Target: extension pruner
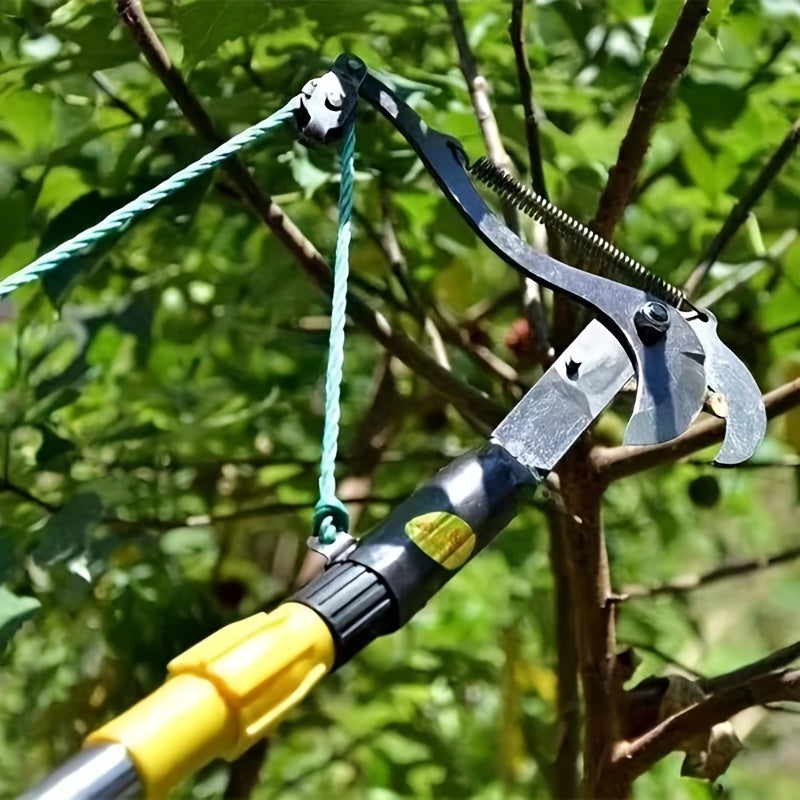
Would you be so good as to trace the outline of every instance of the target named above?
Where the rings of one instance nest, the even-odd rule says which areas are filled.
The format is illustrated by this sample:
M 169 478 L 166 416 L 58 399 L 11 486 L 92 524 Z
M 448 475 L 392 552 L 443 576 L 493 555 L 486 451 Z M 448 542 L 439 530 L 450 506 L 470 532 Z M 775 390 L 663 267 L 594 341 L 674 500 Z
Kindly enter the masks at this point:
M 482 449 L 459 457 L 418 490 L 355 546 L 340 548 L 326 570 L 270 614 L 261 613 L 222 629 L 169 663 L 169 680 L 157 691 L 88 737 L 85 748 L 24 797 L 56 800 L 145 796 L 162 798 L 180 779 L 216 757 L 235 758 L 274 728 L 280 719 L 328 672 L 343 664 L 377 637 L 399 629 L 514 517 L 518 501 L 534 489 L 633 375 L 637 380 L 636 400 L 625 438 L 627 444 L 655 444 L 682 434 L 694 420 L 710 391 L 726 420 L 725 438 L 715 463 L 729 466 L 751 457 L 763 437 L 767 421 L 760 391 L 746 368 L 716 335 L 716 321 L 708 311 L 693 307 L 684 296 L 483 159 L 470 167 L 459 141 L 428 128 L 412 109 L 352 55 L 341 55 L 330 72 L 306 85 L 294 104 L 301 140 L 324 143 L 335 138 L 354 114 L 359 98 L 377 108 L 409 142 L 447 197 L 488 247 L 522 274 L 587 306 L 596 316 L 500 424 Z M 492 213 L 470 181 L 470 173 L 612 266 L 624 270 L 641 289 L 581 271 L 531 249 Z

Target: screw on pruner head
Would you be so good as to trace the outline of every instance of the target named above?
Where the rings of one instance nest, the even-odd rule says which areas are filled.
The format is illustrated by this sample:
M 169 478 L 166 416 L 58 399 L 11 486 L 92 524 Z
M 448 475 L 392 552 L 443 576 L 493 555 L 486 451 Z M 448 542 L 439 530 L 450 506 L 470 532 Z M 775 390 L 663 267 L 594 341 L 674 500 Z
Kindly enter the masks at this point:
M 301 92 L 295 118 L 299 131 L 299 138 L 305 144 L 311 146 L 328 143 L 342 134 L 346 126 L 355 114 L 358 98 L 358 91 L 367 71 L 364 62 L 354 55 L 342 54 L 335 61 L 330 71 L 307 82 Z
M 641 341 L 646 345 L 653 345 L 663 337 L 670 325 L 669 312 L 666 304 L 656 301 L 648 301 L 637 310 L 634 316 L 634 325 Z

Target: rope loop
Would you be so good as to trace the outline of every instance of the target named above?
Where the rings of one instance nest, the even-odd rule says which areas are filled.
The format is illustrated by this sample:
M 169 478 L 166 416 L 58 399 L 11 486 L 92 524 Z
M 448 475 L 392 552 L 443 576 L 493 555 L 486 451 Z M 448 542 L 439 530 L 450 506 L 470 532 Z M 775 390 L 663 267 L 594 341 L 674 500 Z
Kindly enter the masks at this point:
M 333 544 L 338 533 L 345 533 L 349 532 L 350 520 L 349 513 L 344 505 L 339 499 L 335 497 L 330 501 L 319 500 L 315 505 L 313 517 L 313 533 L 322 544 Z

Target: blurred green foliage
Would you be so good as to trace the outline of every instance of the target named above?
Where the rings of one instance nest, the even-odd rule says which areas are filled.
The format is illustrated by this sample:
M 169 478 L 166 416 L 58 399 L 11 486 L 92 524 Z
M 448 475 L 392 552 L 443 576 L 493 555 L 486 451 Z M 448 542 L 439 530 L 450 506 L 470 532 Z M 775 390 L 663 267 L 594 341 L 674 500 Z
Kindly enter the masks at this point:
M 328 306 L 274 238 L 233 199 L 223 180 L 196 183 L 106 247 L 3 303 L 0 327 L 0 715 L 0 796 L 12 796 L 80 745 L 81 736 L 159 683 L 169 658 L 226 622 L 275 603 L 288 592 L 300 559 L 316 493 Z M 545 774 L 555 746 L 553 598 L 543 517 L 531 507 L 405 630 L 376 644 L 328 681 L 280 728 L 253 798 L 514 798 L 547 796 Z M 0 271 L 8 274 L 207 151 L 141 58 L 109 0 L 5 0 L 0 10 Z M 695 44 L 691 65 L 653 137 L 638 194 L 617 233 L 620 246 L 679 284 L 796 117 L 800 95 L 800 6 L 793 0 L 718 0 Z M 393 79 L 428 123 L 460 138 L 473 158 L 483 151 L 443 6 L 429 3 L 226 0 L 145 0 L 145 7 L 172 57 L 221 130 L 233 133 L 274 111 L 343 49 Z M 679 13 L 680 0 L 549 1 L 529 4 L 526 29 L 550 197 L 578 219 L 591 218 L 642 83 Z M 516 277 L 479 245 L 434 188 L 407 146 L 367 109 L 359 117 L 353 282 L 398 328 L 425 342 L 421 309 L 433 308 L 458 325 L 475 304 L 515 289 Z M 608 490 L 605 517 L 615 587 L 654 583 L 792 546 L 799 531 L 794 470 L 780 467 L 717 472 L 690 462 L 626 480 Z M 797 638 L 798 566 L 791 564 L 689 594 L 631 601 L 620 608 L 620 640 L 637 644 L 644 661 L 636 677 L 665 672 L 658 651 L 710 674 L 730 669 Z M 800 287 L 800 161 L 793 159 L 779 176 L 712 272 L 711 289 L 751 269 L 753 275 L 715 304 L 722 335 L 767 389 L 798 374 Z M 363 531 L 453 454 L 478 443 L 468 425 L 407 368 L 393 364 L 403 422 L 383 455 L 359 529 Z M 306 151 L 283 131 L 245 158 L 254 176 L 325 254 L 334 248 L 337 168 L 333 150 Z M 798 773 L 796 718 L 756 709 L 747 718 L 747 748 L 721 782 L 725 798 L 794 798 Z M 523 176 L 529 174 L 516 72 L 507 34 L 509 3 L 472 0 L 461 6 L 481 70 L 488 76 L 505 145 Z M 343 406 L 342 475 L 373 393 L 382 352 L 355 328 L 349 333 Z M 680 777 L 675 755 L 637 783 L 637 798 L 707 798 L 718 790 Z M 510 360 L 503 338 L 520 308 L 506 302 L 469 328 L 468 335 Z M 402 287 L 375 241 L 386 197 L 408 266 Z M 800 418 L 773 424 L 758 459 L 775 461 L 797 452 Z M 453 347 L 453 369 L 510 408 L 509 388 Z M 230 767 L 215 763 L 179 791 L 179 797 L 221 797 Z

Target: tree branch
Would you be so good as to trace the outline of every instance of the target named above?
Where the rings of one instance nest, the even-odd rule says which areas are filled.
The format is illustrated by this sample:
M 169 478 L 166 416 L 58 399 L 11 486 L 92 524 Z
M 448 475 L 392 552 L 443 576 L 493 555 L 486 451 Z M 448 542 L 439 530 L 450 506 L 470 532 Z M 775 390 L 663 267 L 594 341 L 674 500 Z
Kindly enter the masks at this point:
M 770 69 L 778 58 L 792 41 L 792 34 L 786 30 L 773 44 L 768 57 L 754 72 L 751 77 L 741 89 L 741 93 L 747 93 L 752 89 L 756 87 L 759 83 L 773 81 L 774 75 Z
M 261 739 L 231 763 L 227 784 L 223 796 L 223 800 L 248 800 L 259 783 L 260 773 L 268 754 L 269 748 L 269 739 Z
M 513 172 L 513 165 L 503 145 L 495 116 L 489 98 L 489 83 L 478 71 L 476 60 L 470 46 L 457 0 L 445 0 L 445 5 L 459 56 L 459 63 L 482 134 L 489 158 L 498 166 L 507 171 Z M 541 297 L 541 289 L 535 282 L 522 278 L 524 293 L 528 295 L 525 305 L 525 310 L 535 336 L 535 343 L 540 362 L 544 364 L 550 355 L 548 326 Z M 501 203 L 504 220 L 511 230 L 519 234 L 521 229 L 519 212 L 512 201 L 504 199 Z
M 548 527 L 550 538 L 550 562 L 554 583 L 554 616 L 557 662 L 557 686 L 555 734 L 556 744 L 551 783 L 551 794 L 558 798 L 572 798 L 578 795 L 578 768 L 581 740 L 581 712 L 578 681 L 578 657 L 565 547 L 565 521 L 563 512 L 558 512 L 552 503 L 547 506 Z
M 486 434 L 504 414 L 503 408 L 481 392 L 464 383 L 429 356 L 416 342 L 394 329 L 383 315 L 373 309 L 352 292 L 348 296 L 348 311 L 353 320 L 392 353 L 446 397 L 479 432 Z M 197 133 L 215 144 L 222 141 L 211 119 L 172 63 L 142 8 L 141 0 L 117 0 L 117 12 L 131 32 L 147 61 Z M 248 172 L 236 158 L 227 161 L 225 168 L 250 208 L 267 226 L 290 253 L 315 285 L 330 293 L 330 268 L 328 263 L 279 206 L 261 191 Z
M 23 487 L 17 485 L 10 482 L 6 479 L 0 485 L 0 493 L 7 492 L 15 495 L 21 499 L 26 501 L 34 505 L 51 514 L 54 514 L 61 510 L 60 506 L 50 503 L 39 498 Z
M 701 678 L 697 682 L 701 689 L 707 693 L 718 692 L 741 683 L 778 670 L 788 666 L 800 657 L 800 642 L 796 642 L 772 653 L 757 661 L 732 671 L 708 678 Z
M 651 587 L 633 587 L 620 591 L 628 599 L 636 599 L 647 598 L 663 594 L 681 594 L 692 591 L 715 582 L 744 575 L 795 560 L 800 557 L 800 547 L 794 547 L 767 557 L 738 561 L 726 564 L 701 575 L 689 576 Z
M 675 714 L 633 741 L 618 743 L 611 760 L 605 771 L 605 778 L 610 785 L 628 784 L 674 750 L 680 749 L 695 736 L 728 719 L 743 710 L 752 706 L 782 701 L 800 701 L 800 671 L 785 671 L 760 676 L 719 691 L 706 699 Z
M 521 102 L 523 107 L 528 158 L 531 172 L 531 183 L 534 190 L 545 199 L 549 199 L 543 169 L 543 160 L 539 137 L 539 117 L 534 105 L 531 75 L 527 57 L 524 30 L 524 9 L 526 0 L 512 0 L 512 10 L 509 28 L 509 33 L 515 58 Z M 524 280 L 525 315 L 529 322 L 539 362 L 545 367 L 552 359 L 553 354 L 549 342 L 549 334 L 541 287 L 533 281 Z M 551 227 L 546 226 L 548 251 L 557 259 L 562 259 L 561 244 L 557 232 Z
M 698 671 L 673 657 L 656 646 L 639 640 L 631 639 L 627 637 L 620 637 L 619 644 L 624 644 L 636 651 L 642 651 L 650 653 L 665 663 L 675 667 L 686 673 L 696 680 L 699 684 L 706 677 Z
M 91 79 L 104 95 L 108 98 L 110 105 L 125 113 L 129 118 L 135 122 L 139 123 L 143 122 L 142 116 L 128 103 L 117 95 L 114 88 L 110 82 L 101 71 L 96 71 L 91 74 Z
M 432 314 L 428 314 L 420 305 L 413 293 L 407 277 L 408 267 L 407 260 L 397 236 L 391 216 L 388 199 L 384 196 L 382 200 L 383 220 L 382 230 L 377 242 L 387 261 L 401 283 L 410 304 L 423 321 L 424 327 L 432 326 L 445 341 L 458 347 L 492 378 L 522 389 L 526 388 L 516 370 L 487 347 L 473 341 L 466 327 L 455 325 L 440 312 L 433 303 L 429 303 Z M 436 322 L 431 318 L 436 315 Z
M 586 797 L 605 797 L 605 789 L 599 781 L 601 769 L 606 759 L 609 743 L 617 739 L 617 695 L 621 687 L 617 681 L 614 606 L 607 555 L 600 517 L 600 510 L 603 487 L 588 467 L 587 442 L 581 439 L 561 462 L 558 472 L 562 513 L 564 552 L 580 677 L 584 702 L 584 745 L 583 749 L 584 791 Z
M 247 519 L 294 513 L 312 508 L 314 500 L 310 498 L 302 501 L 284 502 L 279 501 L 241 508 L 228 512 L 216 514 L 207 513 L 173 518 L 141 518 L 133 519 L 105 518 L 101 521 L 105 524 L 119 524 L 157 530 L 170 530 L 175 528 L 216 525 Z M 396 495 L 352 495 L 345 498 L 347 502 L 359 505 L 376 504 L 395 505 L 407 499 L 408 493 Z
M 512 8 L 509 32 L 515 58 L 521 102 L 523 107 L 528 155 L 531 172 L 531 181 L 533 189 L 545 199 L 549 199 L 543 169 L 543 160 L 539 138 L 539 117 L 534 105 L 531 75 L 527 56 L 524 29 L 524 12 L 526 0 L 512 0 Z
M 475 113 L 486 147 L 489 158 L 498 166 L 509 171 L 512 167 L 511 161 L 503 145 L 498 126 L 489 99 L 489 84 L 485 77 L 479 73 L 474 55 L 469 44 L 466 31 L 457 0 L 445 0 L 445 5 L 459 56 L 459 64 L 467 86 Z M 506 202 L 503 207 L 507 210 L 506 221 L 515 231 L 519 230 L 518 212 L 512 204 Z
M 722 440 L 724 433 L 724 419 L 712 418 L 697 423 L 679 437 L 661 445 L 645 446 L 594 447 L 590 454 L 590 461 L 594 470 L 605 485 L 624 477 L 676 460 Z M 800 379 L 796 379 L 764 395 L 764 401 L 768 418 L 772 419 L 800 404 Z
M 600 198 L 595 216 L 590 225 L 596 232 L 610 241 L 633 192 L 648 147 L 653 129 L 668 95 L 687 67 L 694 39 L 704 18 L 708 12 L 708 0 L 686 0 L 668 40 L 657 61 L 647 75 L 639 95 L 630 125 L 621 143 L 616 163 L 610 170 L 606 186 Z
M 794 153 L 800 142 L 800 117 L 793 124 L 784 139 L 752 183 L 739 198 L 731 210 L 718 233 L 709 244 L 698 264 L 687 280 L 684 288 L 688 295 L 694 295 L 718 258 L 745 220 L 752 209 L 789 159 Z

